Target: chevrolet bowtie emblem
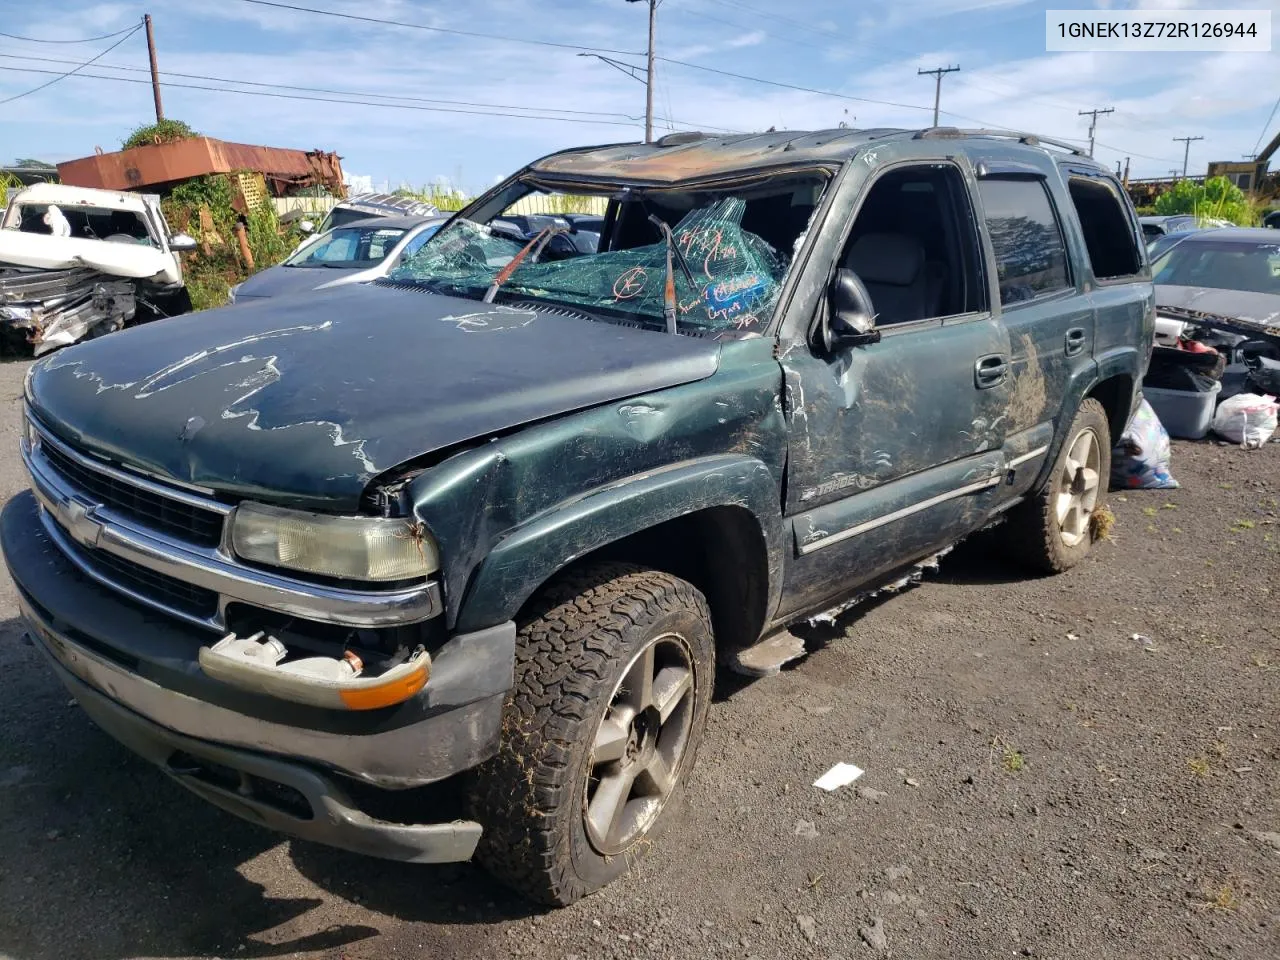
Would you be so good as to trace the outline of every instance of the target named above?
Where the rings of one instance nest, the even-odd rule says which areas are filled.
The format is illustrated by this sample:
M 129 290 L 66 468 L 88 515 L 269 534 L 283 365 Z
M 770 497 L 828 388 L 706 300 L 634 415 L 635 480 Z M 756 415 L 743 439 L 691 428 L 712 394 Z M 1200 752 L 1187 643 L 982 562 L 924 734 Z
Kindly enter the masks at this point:
M 67 501 L 63 511 L 63 515 L 68 533 L 80 544 L 90 547 L 97 547 L 103 525 L 91 514 L 92 506 L 87 506 L 75 498 Z

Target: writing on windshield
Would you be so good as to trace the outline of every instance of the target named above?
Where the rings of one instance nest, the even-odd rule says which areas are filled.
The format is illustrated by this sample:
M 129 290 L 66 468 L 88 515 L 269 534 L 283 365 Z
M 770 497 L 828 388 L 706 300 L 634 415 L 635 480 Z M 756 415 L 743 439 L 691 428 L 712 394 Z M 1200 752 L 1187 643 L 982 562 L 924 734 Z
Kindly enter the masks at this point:
M 492 227 L 458 219 L 419 252 L 392 271 L 390 279 L 422 283 L 440 292 L 479 298 L 499 279 L 502 300 L 547 301 L 581 307 L 605 319 L 615 318 L 662 326 L 668 276 L 668 244 L 663 231 L 649 222 L 650 208 L 657 208 L 672 225 L 671 233 L 677 325 L 680 332 L 747 335 L 762 332 L 772 315 L 794 245 L 813 208 L 803 209 L 776 237 L 785 252 L 742 224 L 751 212 L 751 200 L 741 197 L 709 194 L 694 200 L 692 207 L 676 217 L 657 200 L 622 203 L 617 210 L 618 234 L 627 234 L 619 249 L 595 250 L 564 234 L 544 238 L 536 261 L 528 255 L 513 269 L 508 267 L 537 234 L 524 237 L 497 219 Z

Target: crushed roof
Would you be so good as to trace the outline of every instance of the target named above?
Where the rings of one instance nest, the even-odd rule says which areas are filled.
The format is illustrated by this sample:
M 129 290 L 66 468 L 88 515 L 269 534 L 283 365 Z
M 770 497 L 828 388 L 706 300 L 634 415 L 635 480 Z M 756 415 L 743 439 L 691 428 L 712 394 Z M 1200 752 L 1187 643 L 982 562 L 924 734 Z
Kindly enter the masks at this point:
M 630 143 L 571 150 L 551 155 L 533 164 L 534 172 L 562 176 L 584 175 L 616 177 L 629 180 L 667 182 L 732 173 L 763 166 L 847 161 L 870 141 L 914 135 L 915 131 L 888 128 L 860 130 L 842 128 L 822 131 L 790 131 L 711 137 L 679 134 L 650 143 Z

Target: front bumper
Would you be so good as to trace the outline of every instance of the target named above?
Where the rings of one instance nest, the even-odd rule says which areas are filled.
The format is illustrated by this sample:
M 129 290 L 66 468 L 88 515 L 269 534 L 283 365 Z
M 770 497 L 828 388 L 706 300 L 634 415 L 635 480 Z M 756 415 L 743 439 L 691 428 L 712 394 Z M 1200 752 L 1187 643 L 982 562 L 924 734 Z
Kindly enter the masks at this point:
M 503 702 L 513 678 L 515 627 L 509 623 L 471 634 L 454 636 L 434 653 L 431 679 L 422 693 L 394 707 L 365 712 L 340 712 L 290 703 L 216 682 L 201 672 L 196 658 L 209 633 L 138 606 L 83 574 L 53 542 L 41 520 L 41 509 L 30 492 L 13 497 L 0 516 L 0 547 L 18 590 L 21 611 L 37 644 L 49 656 L 59 676 L 94 719 L 110 733 L 215 804 L 247 818 L 296 835 L 374 855 L 426 862 L 470 857 L 479 825 L 409 826 L 372 819 L 351 804 L 341 784 L 344 777 L 382 788 L 403 789 L 438 782 L 488 759 L 498 747 Z M 258 781 L 281 785 L 301 795 L 306 806 L 265 802 L 250 787 Z M 194 769 L 191 758 L 246 778 L 231 786 Z M 310 815 L 299 817 L 292 809 L 310 809 Z
M 416 863 L 440 863 L 470 860 L 483 830 L 474 820 L 439 824 L 401 824 L 378 820 L 362 812 L 333 780 L 299 764 L 180 735 L 151 722 L 119 704 L 68 671 L 45 641 L 46 634 L 36 627 L 37 644 L 50 656 L 56 673 L 89 716 L 110 735 L 213 804 L 244 819 L 301 838 L 371 856 Z

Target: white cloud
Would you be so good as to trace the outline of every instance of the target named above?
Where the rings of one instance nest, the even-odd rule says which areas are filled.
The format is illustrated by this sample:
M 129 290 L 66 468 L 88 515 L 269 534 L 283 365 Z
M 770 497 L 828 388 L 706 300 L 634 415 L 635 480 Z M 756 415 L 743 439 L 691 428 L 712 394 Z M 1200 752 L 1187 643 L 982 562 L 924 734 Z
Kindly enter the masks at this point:
M 1084 139 L 1088 122 L 1077 110 L 1114 105 L 1115 113 L 1098 119 L 1098 140 L 1128 150 L 1137 168 L 1160 174 L 1182 153 L 1172 136 L 1203 134 L 1208 139 L 1193 145 L 1193 163 L 1250 151 L 1274 99 L 1274 57 L 1267 55 L 1048 54 L 1014 46 L 1001 18 L 1041 16 L 1022 0 L 901 0 L 851 9 L 841 0 L 816 0 L 803 11 L 769 6 L 796 27 L 717 5 L 690 7 L 731 22 L 659 15 L 659 53 L 735 73 L 773 79 L 921 109 L 836 98 L 737 80 L 659 61 L 656 104 L 662 119 L 673 114 L 680 126 L 748 130 L 851 126 L 918 126 L 930 122 L 933 78 L 916 76 L 917 67 L 959 62 L 964 69 L 943 79 L 943 122 L 1025 128 L 1047 135 Z M 402 108 L 239 95 L 166 86 L 166 112 L 215 137 L 276 145 L 333 149 L 377 180 L 427 182 L 433 170 L 456 170 L 447 180 L 476 190 L 543 152 L 573 145 L 636 139 L 642 134 L 644 87 L 602 62 L 567 50 L 360 23 L 233 2 L 194 5 L 184 0 L 149 0 L 158 33 L 161 70 L 399 97 Z M 617 0 L 565 0 L 551 8 L 513 0 L 470 0 L 466 7 L 428 6 L 408 0 L 326 0 L 326 9 L 468 30 L 624 49 L 643 47 L 645 17 Z M 149 118 L 149 86 L 72 78 L 5 107 L 5 140 L 13 154 L 71 157 L 116 146 L 129 131 Z M 4 29 L 44 37 L 116 30 L 137 21 L 131 4 L 48 0 Z M 442 112 L 482 108 L 421 101 L 427 98 L 532 107 L 504 113 L 583 111 L 559 116 L 587 123 Z M 0 99 L 50 78 L 0 71 Z M 140 38 L 106 58 L 105 62 L 144 66 Z M 29 55 L 73 57 L 77 52 L 27 45 Z M 945 15 L 966 31 L 925 30 Z M 1099 146 L 1099 157 L 1113 163 L 1117 151 Z M 296 91 L 300 95 L 342 101 L 342 96 Z

